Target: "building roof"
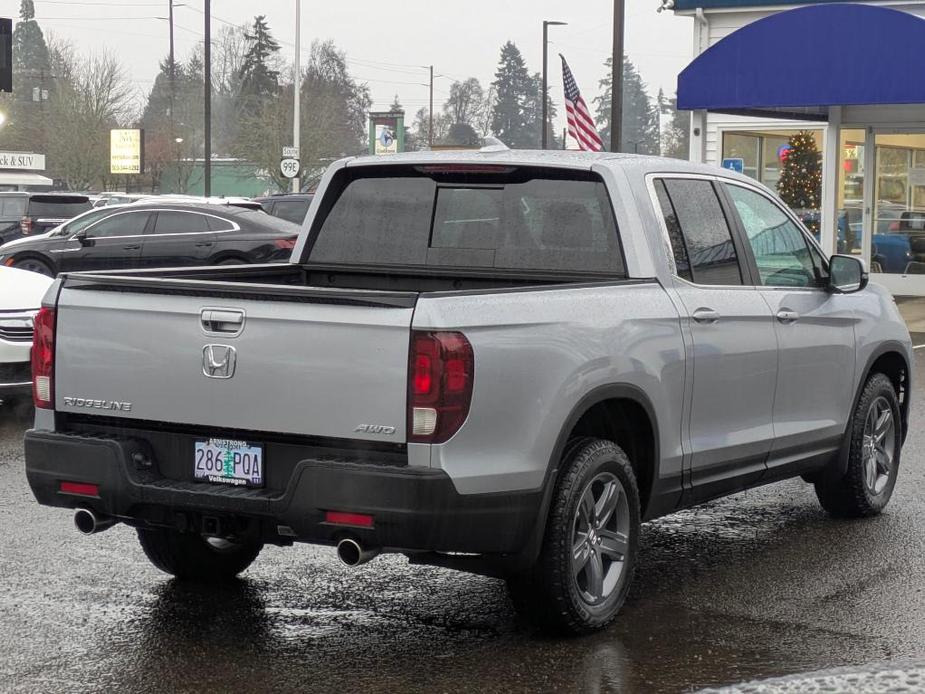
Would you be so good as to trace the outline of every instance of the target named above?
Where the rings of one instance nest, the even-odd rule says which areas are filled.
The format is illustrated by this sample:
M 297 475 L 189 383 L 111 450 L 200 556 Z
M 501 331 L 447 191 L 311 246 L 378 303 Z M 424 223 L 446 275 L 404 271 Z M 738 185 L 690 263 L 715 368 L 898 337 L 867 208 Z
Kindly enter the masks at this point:
M 843 2 L 847 0 L 674 0 L 674 11 L 679 12 L 688 12 L 701 8 L 705 10 L 732 8 L 749 9 L 773 6 L 782 7 L 821 4 L 836 2 Z
M 802 7 L 774 14 L 747 25 L 725 37 L 692 61 L 678 76 L 678 108 L 690 110 L 700 109 L 749 115 L 773 115 L 812 119 L 827 119 L 829 106 L 870 104 L 874 105 L 925 104 L 925 80 L 914 77 L 925 74 L 925 20 L 906 12 L 862 3 L 837 3 Z

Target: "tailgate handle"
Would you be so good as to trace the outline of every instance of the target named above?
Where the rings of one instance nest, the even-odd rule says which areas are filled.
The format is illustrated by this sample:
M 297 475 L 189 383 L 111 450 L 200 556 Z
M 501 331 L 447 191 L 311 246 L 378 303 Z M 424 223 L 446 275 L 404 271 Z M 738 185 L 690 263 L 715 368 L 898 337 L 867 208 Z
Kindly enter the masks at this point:
M 242 310 L 230 309 L 203 309 L 201 313 L 201 324 L 203 329 L 206 333 L 213 334 L 230 335 L 235 336 L 240 334 L 243 330 L 245 319 L 245 312 Z

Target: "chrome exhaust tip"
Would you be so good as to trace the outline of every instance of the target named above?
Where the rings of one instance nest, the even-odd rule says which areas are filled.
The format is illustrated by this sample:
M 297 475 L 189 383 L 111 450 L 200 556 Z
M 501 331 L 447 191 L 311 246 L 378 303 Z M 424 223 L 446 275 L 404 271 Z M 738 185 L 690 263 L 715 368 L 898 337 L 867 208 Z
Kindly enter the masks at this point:
M 337 545 L 337 554 L 339 559 L 346 565 L 352 567 L 356 567 L 368 562 L 377 556 L 380 552 L 379 548 L 364 548 L 357 540 L 350 538 L 346 538 L 339 541 Z
M 79 532 L 85 535 L 91 535 L 105 530 L 109 528 L 118 521 L 110 517 L 100 516 L 90 509 L 86 508 L 76 508 L 74 514 L 74 525 Z

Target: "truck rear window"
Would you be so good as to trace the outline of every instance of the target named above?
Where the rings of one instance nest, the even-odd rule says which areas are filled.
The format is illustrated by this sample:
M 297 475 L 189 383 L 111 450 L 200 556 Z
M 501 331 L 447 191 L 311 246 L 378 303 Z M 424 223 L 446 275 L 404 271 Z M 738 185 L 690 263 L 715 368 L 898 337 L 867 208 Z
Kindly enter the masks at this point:
M 58 200 L 45 198 L 41 199 L 33 198 L 30 202 L 28 208 L 28 214 L 34 218 L 45 217 L 62 219 L 73 217 L 91 209 L 93 205 L 85 198 L 82 200 L 66 199 Z
M 623 276 L 624 264 L 611 203 L 603 182 L 588 174 L 533 173 L 521 169 L 512 175 L 409 175 L 356 177 L 345 185 L 319 228 L 308 259 L 312 262 L 436 266 L 548 271 L 597 272 Z

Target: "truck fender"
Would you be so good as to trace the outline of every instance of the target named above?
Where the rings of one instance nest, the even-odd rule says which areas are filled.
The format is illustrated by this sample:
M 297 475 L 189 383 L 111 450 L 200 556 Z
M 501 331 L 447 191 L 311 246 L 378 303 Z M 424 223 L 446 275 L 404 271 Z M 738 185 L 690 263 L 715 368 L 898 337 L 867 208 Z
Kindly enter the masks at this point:
M 562 426 L 548 461 L 539 511 L 534 529 L 523 551 L 519 553 L 509 567 L 512 572 L 526 570 L 536 562 L 542 547 L 549 512 L 561 462 L 568 452 L 569 436 L 583 415 L 596 405 L 609 399 L 623 399 L 630 400 L 643 407 L 650 421 L 654 437 L 654 460 L 657 469 L 653 471 L 654 479 L 658 479 L 659 451 L 659 430 L 654 408 L 647 394 L 640 388 L 631 384 L 618 383 L 599 386 L 593 389 L 580 399 L 572 409 Z

